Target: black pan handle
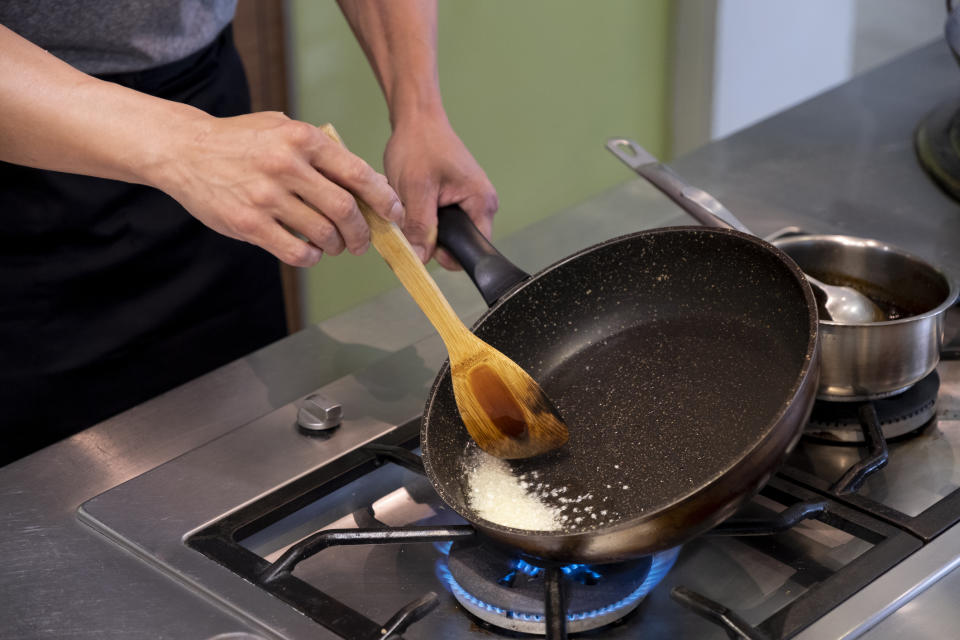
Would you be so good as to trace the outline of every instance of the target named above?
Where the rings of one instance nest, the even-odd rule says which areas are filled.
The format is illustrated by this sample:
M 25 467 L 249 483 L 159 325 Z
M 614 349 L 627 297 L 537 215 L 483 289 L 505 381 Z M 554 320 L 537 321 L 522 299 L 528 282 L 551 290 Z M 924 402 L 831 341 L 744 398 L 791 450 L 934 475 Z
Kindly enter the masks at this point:
M 468 274 L 487 304 L 491 306 L 507 292 L 530 277 L 501 254 L 483 235 L 459 206 L 451 205 L 438 209 L 438 244 L 449 252 L 455 258 Z

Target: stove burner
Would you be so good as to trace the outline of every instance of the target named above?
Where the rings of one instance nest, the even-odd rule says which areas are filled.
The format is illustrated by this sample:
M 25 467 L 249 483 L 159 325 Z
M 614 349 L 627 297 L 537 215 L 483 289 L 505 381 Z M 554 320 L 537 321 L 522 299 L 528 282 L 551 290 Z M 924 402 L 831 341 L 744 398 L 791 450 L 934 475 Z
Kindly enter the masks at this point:
M 884 438 L 888 440 L 916 432 L 930 421 L 936 413 L 936 403 L 940 382 L 938 374 L 934 371 L 910 388 L 897 395 L 872 401 L 878 415 Z M 838 402 L 816 401 L 804 435 L 811 438 L 841 444 L 858 444 L 864 441 L 858 415 L 859 402 Z
M 450 555 L 438 564 L 438 575 L 460 604 L 472 615 L 495 626 L 508 630 L 541 635 L 545 635 L 544 569 L 492 547 L 463 542 L 437 547 Z M 638 606 L 644 596 L 654 588 L 672 567 L 680 549 L 676 548 L 632 561 L 606 565 L 569 564 L 561 568 L 567 594 L 567 630 L 571 633 L 595 629 L 615 622 Z

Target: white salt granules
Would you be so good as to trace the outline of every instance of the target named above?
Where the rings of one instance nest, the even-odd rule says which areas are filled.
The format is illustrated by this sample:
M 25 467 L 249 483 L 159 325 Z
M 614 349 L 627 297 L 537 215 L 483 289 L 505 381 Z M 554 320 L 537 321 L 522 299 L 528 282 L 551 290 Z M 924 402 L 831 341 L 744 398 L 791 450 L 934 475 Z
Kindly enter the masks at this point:
M 474 446 L 469 448 L 464 463 L 466 475 L 467 500 L 470 508 L 481 518 L 500 525 L 525 530 L 548 531 L 560 530 L 567 519 L 559 509 L 545 503 L 538 497 L 537 492 L 551 493 L 551 488 L 533 477 L 515 475 L 509 464 L 505 461 L 490 455 Z
M 463 485 L 468 507 L 479 517 L 496 524 L 519 529 L 537 531 L 578 531 L 606 526 L 620 520 L 621 515 L 606 502 L 612 498 L 600 489 L 596 493 L 590 490 L 578 495 L 569 491 L 570 487 L 560 483 L 553 484 L 548 478 L 558 475 L 547 465 L 540 469 L 519 473 L 506 461 L 487 454 L 471 441 L 467 446 L 462 459 Z M 616 492 L 630 489 L 627 484 L 607 485 Z

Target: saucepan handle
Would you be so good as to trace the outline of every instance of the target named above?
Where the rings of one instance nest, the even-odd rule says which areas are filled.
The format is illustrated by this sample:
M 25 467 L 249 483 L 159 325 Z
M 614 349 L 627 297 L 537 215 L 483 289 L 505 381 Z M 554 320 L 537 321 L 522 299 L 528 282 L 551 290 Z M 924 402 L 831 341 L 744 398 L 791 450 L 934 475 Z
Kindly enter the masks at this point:
M 727 209 L 709 193 L 688 184 L 668 167 L 634 141 L 623 138 L 612 138 L 606 144 L 607 148 L 624 163 L 652 184 L 703 225 L 716 228 L 731 228 L 747 233 L 752 233 Z
M 530 277 L 501 254 L 479 230 L 459 206 L 451 205 L 438 209 L 438 244 L 449 252 L 465 270 L 481 294 L 486 303 L 491 306 L 507 292 Z

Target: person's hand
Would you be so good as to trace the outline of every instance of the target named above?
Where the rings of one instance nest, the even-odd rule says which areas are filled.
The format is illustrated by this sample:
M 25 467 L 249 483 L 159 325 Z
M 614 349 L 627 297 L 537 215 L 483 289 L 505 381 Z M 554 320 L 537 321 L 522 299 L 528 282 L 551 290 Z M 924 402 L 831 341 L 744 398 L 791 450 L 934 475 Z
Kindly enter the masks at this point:
M 436 251 L 437 223 L 437 208 L 458 203 L 485 236 L 490 237 L 493 217 L 499 206 L 497 194 L 484 172 L 454 132 L 445 117 L 431 118 L 414 118 L 397 124 L 386 148 L 384 162 L 386 174 L 404 204 L 406 215 L 402 228 L 408 239 L 425 263 L 434 255 L 440 264 L 448 269 L 459 269 L 457 264 L 444 250 Z
M 151 183 L 179 201 L 192 215 L 217 232 L 258 245 L 292 266 L 306 267 L 317 263 L 324 252 L 335 256 L 345 249 L 360 255 L 369 247 L 369 229 L 351 194 L 355 194 L 383 218 L 403 224 L 404 210 L 400 200 L 385 178 L 311 124 L 291 120 L 281 113 L 263 112 L 228 118 L 203 118 L 181 138 L 177 132 L 167 146 L 169 153 L 153 167 Z

